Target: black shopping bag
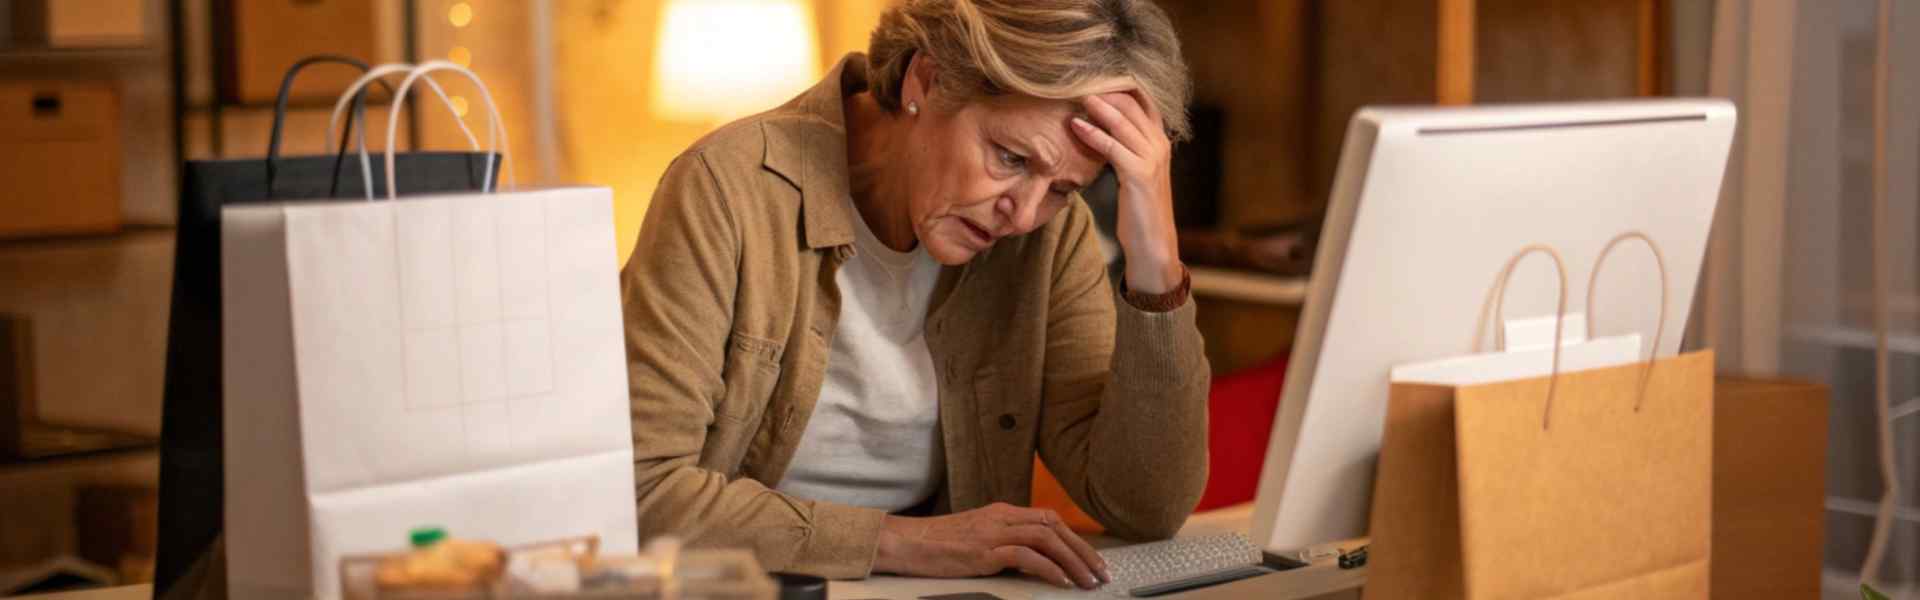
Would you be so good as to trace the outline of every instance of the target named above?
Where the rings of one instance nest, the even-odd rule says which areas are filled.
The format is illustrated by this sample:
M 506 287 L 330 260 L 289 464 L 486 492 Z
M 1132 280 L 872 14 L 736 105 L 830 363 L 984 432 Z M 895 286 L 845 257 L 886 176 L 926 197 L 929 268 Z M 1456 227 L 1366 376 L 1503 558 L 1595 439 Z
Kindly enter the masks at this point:
M 320 62 L 347 64 L 366 72 L 366 63 L 340 56 L 317 56 L 299 61 L 288 70 L 280 87 L 267 158 L 188 161 L 183 168 L 183 184 L 180 198 L 163 404 L 158 545 L 154 579 L 155 598 L 164 595 L 220 535 L 224 510 L 223 457 L 221 246 L 220 210 L 226 206 L 289 200 L 358 201 L 367 196 L 359 160 L 342 160 L 347 145 L 343 135 L 341 155 L 277 157 L 291 81 L 303 67 Z M 477 190 L 498 172 L 488 172 L 487 154 L 478 152 L 409 152 L 396 155 L 398 193 L 407 194 Z M 375 194 L 385 194 L 383 160 L 371 163 Z M 356 114 L 364 100 L 356 99 Z M 347 131 L 355 125 L 349 116 Z

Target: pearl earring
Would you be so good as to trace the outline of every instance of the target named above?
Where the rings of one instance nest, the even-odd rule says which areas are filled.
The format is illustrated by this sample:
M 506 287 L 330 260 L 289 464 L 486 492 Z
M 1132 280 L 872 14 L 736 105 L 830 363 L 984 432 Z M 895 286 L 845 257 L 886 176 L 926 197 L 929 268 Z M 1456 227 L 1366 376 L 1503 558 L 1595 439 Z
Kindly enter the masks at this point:
M 917 102 L 909 102 L 907 106 L 907 111 L 909 115 L 916 116 L 919 114 L 919 110 Z

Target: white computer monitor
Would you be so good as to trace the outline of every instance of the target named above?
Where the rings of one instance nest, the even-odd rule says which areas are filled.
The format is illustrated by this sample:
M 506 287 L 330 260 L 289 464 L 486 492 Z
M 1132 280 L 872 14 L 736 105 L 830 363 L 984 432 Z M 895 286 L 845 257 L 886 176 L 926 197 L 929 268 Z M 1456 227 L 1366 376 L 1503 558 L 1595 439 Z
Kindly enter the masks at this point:
M 1569 311 L 1585 312 L 1586 275 L 1602 246 L 1620 232 L 1638 229 L 1661 245 L 1671 274 L 1665 332 L 1682 332 L 1691 305 L 1735 125 L 1735 108 L 1725 101 L 1678 99 L 1610 102 L 1441 108 L 1365 108 L 1352 119 L 1343 148 L 1305 307 L 1266 457 L 1250 537 L 1269 552 L 1286 557 L 1365 534 L 1387 399 L 1389 369 L 1398 364 L 1468 354 L 1480 308 L 1497 272 L 1517 250 L 1531 243 L 1550 243 L 1564 254 L 1569 272 Z M 1652 331 L 1659 312 L 1660 285 L 1649 253 L 1623 248 L 1611 254 L 1597 296 L 1599 335 Z M 1508 318 L 1553 315 L 1557 284 L 1548 261 L 1525 261 L 1514 274 L 1507 300 Z M 1656 351 L 1663 356 L 1675 354 L 1682 336 L 1669 333 Z

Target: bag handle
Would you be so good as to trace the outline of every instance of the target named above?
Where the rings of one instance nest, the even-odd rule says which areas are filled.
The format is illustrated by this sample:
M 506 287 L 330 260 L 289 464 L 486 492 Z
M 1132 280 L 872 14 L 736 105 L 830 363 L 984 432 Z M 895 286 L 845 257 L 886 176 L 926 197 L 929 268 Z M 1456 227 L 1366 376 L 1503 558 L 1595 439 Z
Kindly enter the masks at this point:
M 1523 256 L 1535 252 L 1546 252 L 1553 259 L 1562 281 L 1561 294 L 1565 292 L 1565 276 L 1564 259 L 1555 248 L 1544 244 L 1529 244 L 1512 256 L 1496 277 L 1482 305 L 1482 309 L 1474 330 L 1474 337 L 1467 352 L 1474 354 L 1482 352 L 1484 335 L 1488 327 L 1489 312 L 1497 320 L 1493 323 L 1494 339 L 1494 351 L 1504 351 L 1508 347 L 1501 324 L 1504 320 L 1504 298 L 1510 278 Z M 1560 321 L 1556 321 L 1556 347 L 1561 338 Z M 1565 304 L 1563 296 L 1560 303 L 1561 311 L 1557 318 L 1564 319 Z
M 351 84 L 336 102 L 328 123 L 328 137 L 331 138 L 350 97 L 357 93 L 370 83 L 377 82 L 387 87 L 384 77 L 396 73 L 413 70 L 415 66 L 408 63 L 388 63 L 370 69 L 360 78 Z M 359 152 L 362 169 L 363 187 L 369 201 L 373 201 L 375 195 L 366 144 L 365 123 L 358 131 Z M 453 106 L 451 100 L 434 80 L 428 77 L 427 82 L 429 88 L 451 112 Z M 474 150 L 479 150 L 479 142 L 463 120 L 455 118 L 455 122 Z M 389 110 L 396 116 L 399 112 L 401 95 L 396 94 Z M 343 156 L 346 151 L 346 132 L 342 131 L 339 151 Z M 485 175 L 485 182 L 491 182 L 491 171 Z M 350 118 L 346 126 L 351 129 L 352 123 Z
M 487 108 L 489 117 L 489 144 L 484 173 L 490 175 L 483 179 L 482 193 L 493 192 L 492 179 L 494 156 L 499 155 L 510 186 L 514 185 L 514 177 L 509 165 L 510 157 L 506 151 L 509 145 L 500 113 L 483 81 L 469 69 L 446 60 L 434 60 L 421 64 L 410 72 L 399 88 L 390 114 L 387 132 L 385 164 L 389 199 L 394 199 L 397 195 L 394 187 L 396 179 L 394 146 L 396 139 L 399 110 L 406 98 L 406 94 L 415 81 L 434 71 L 452 71 L 464 76 L 475 86 Z
M 1599 274 L 1606 259 L 1614 248 L 1623 241 L 1636 239 L 1644 242 L 1653 255 L 1659 273 L 1661 293 L 1658 321 L 1642 374 L 1639 391 L 1634 406 L 1635 413 L 1639 411 L 1645 399 L 1658 350 L 1663 335 L 1669 300 L 1669 276 L 1663 253 L 1656 242 L 1640 231 L 1634 230 L 1621 233 L 1607 243 L 1596 259 L 1590 275 L 1587 291 L 1586 305 L 1589 330 L 1595 330 L 1595 290 Z
M 285 120 L 293 82 L 301 71 L 312 64 L 323 63 L 346 65 L 363 72 L 370 68 L 366 63 L 348 56 L 332 54 L 319 54 L 306 57 L 294 63 L 284 74 L 276 96 L 274 115 L 270 130 L 265 163 L 266 169 L 266 184 L 268 195 L 272 195 L 273 184 L 277 174 L 277 166 Z M 347 126 L 351 130 L 355 118 L 365 121 L 364 102 L 364 94 L 354 94 L 354 112 L 349 116 Z M 336 157 L 334 174 L 335 180 L 331 183 L 330 194 L 337 193 L 337 179 L 340 164 L 344 157 L 345 138 L 343 133 L 342 150 Z M 391 94 L 394 88 L 382 81 L 381 85 Z
M 1489 292 L 1488 302 L 1483 302 L 1480 321 L 1476 328 L 1472 351 L 1478 354 L 1488 307 L 1503 305 L 1508 282 L 1519 262 L 1532 253 L 1543 253 L 1552 259 L 1558 278 L 1558 290 L 1554 340 L 1552 350 L 1552 368 L 1549 378 L 1549 389 L 1542 421 L 1543 431 L 1549 427 L 1550 417 L 1557 390 L 1557 382 L 1560 369 L 1562 339 L 1567 305 L 1567 280 L 1564 259 L 1558 250 L 1546 244 L 1530 244 L 1515 253 L 1501 270 Z M 1504 337 L 1501 342 L 1504 348 Z

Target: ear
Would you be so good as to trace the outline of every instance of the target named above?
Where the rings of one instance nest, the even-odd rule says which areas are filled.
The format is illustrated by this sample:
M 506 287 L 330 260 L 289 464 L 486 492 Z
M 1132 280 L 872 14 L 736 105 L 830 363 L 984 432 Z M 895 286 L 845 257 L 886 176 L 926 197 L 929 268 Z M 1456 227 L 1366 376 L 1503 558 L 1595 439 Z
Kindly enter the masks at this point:
M 918 102 L 924 107 L 930 104 L 929 100 L 937 83 L 937 61 L 924 51 L 916 51 L 910 60 L 903 83 L 901 93 L 901 103 Z

